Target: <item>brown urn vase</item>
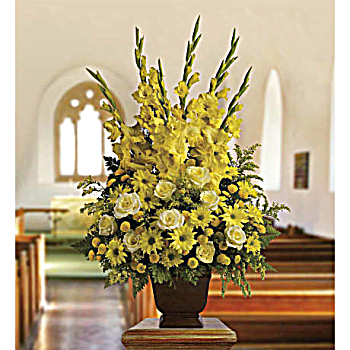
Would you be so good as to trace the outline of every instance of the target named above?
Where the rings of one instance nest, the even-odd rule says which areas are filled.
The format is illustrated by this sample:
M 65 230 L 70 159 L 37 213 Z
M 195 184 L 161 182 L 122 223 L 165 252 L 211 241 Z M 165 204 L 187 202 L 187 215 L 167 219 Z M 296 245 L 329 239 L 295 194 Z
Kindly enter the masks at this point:
M 199 313 L 203 311 L 207 302 L 208 291 L 211 274 L 209 273 L 201 277 L 200 277 L 196 285 L 178 278 L 173 278 L 174 283 L 171 287 L 168 283 L 157 284 L 152 281 L 152 285 L 156 307 L 163 315 L 160 317 L 159 328 L 203 328 L 203 324 Z

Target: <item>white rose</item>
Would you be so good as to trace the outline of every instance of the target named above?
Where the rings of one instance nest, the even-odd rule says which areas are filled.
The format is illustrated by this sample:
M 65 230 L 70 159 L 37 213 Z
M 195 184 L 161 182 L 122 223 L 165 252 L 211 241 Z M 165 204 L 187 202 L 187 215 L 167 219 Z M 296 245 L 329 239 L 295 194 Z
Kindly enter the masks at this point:
M 136 193 L 126 193 L 124 194 L 120 194 L 116 201 L 114 209 L 114 213 L 115 217 L 119 219 L 128 216 L 129 214 L 133 215 L 137 213 L 141 207 L 141 203 L 139 197 Z
M 212 191 L 205 191 L 201 193 L 200 198 L 203 203 L 208 209 L 215 210 L 218 208 L 219 198 L 219 197 L 216 192 L 211 190 Z
M 108 236 L 115 233 L 117 229 L 117 225 L 115 220 L 114 217 L 108 215 L 104 215 L 100 218 L 99 223 L 99 234 L 101 235 Z
M 213 242 L 208 242 L 207 244 L 203 245 L 197 246 L 196 251 L 196 255 L 198 259 L 199 260 L 204 263 L 206 263 L 208 264 L 213 262 L 213 257 L 215 252 L 215 248 Z
M 131 232 L 126 233 L 124 237 L 123 242 L 125 244 L 126 248 L 129 252 L 133 252 L 139 249 L 140 245 L 140 235 L 138 234 L 134 231 L 129 231 Z
M 181 227 L 184 223 L 184 216 L 177 209 L 173 209 L 171 210 L 167 210 L 163 212 L 159 215 L 159 219 L 157 223 L 160 228 L 164 230 L 167 229 L 173 229 Z
M 186 170 L 186 172 L 190 181 L 194 184 L 200 187 L 203 187 L 206 183 L 210 181 L 210 176 L 209 171 L 207 168 L 203 167 L 189 166 Z
M 228 246 L 236 248 L 241 251 L 243 245 L 246 241 L 246 235 L 244 231 L 242 230 L 240 226 L 236 225 L 230 227 L 226 230 L 226 234 L 227 244 Z
M 165 200 L 169 199 L 175 190 L 176 188 L 176 186 L 172 183 L 168 181 L 161 180 L 156 186 L 154 193 L 156 196 L 163 200 Z

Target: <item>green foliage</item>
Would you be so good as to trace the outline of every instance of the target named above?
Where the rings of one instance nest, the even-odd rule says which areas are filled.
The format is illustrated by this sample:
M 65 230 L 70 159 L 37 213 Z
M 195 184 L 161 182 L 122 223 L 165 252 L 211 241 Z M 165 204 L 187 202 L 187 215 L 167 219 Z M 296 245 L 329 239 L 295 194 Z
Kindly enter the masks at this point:
M 113 173 L 119 169 L 119 167 L 120 161 L 113 157 L 108 157 L 104 156 L 105 163 L 107 170 Z
M 264 214 L 268 216 L 270 216 L 276 219 L 277 220 L 279 220 L 278 215 L 279 212 L 285 210 L 290 212 L 290 208 L 287 206 L 286 205 L 273 202 L 271 206 L 268 208 Z
M 186 266 L 180 266 L 174 271 L 174 275 L 183 279 L 184 280 L 189 282 L 195 285 L 198 283 L 199 278 L 209 271 L 207 267 L 203 265 L 199 265 L 196 269 L 192 269 L 185 265 Z
M 105 281 L 105 285 L 104 288 L 108 288 L 110 286 L 117 284 L 117 283 L 122 284 L 126 283 L 128 281 L 129 277 L 128 271 L 123 269 L 120 267 L 119 267 L 109 272 L 109 273 L 106 277 Z
M 253 160 L 254 153 L 255 153 L 258 147 L 261 147 L 261 144 L 257 143 L 247 148 L 242 148 L 237 144 L 234 145 L 234 150 L 236 154 L 236 159 L 234 162 L 232 158 L 233 166 L 234 166 L 238 168 L 242 174 L 246 171 L 254 171 L 260 167 L 254 163 Z
M 72 248 L 78 251 L 84 255 L 87 256 L 91 248 L 91 242 L 93 237 L 89 235 L 88 234 L 85 238 L 71 245 Z
M 83 196 L 90 194 L 94 192 L 102 192 L 104 188 L 103 187 L 100 182 L 96 180 L 92 180 L 92 178 L 90 174 L 89 176 L 82 181 L 78 184 L 77 189 L 81 189 L 83 190 L 82 195 Z
M 224 295 L 227 289 L 229 283 L 234 281 L 233 280 L 232 276 L 232 272 L 231 270 L 230 272 L 228 267 L 223 265 L 217 264 L 216 269 L 219 274 L 220 274 L 221 280 L 221 295 L 224 299 Z
M 147 284 L 149 280 L 149 273 L 147 270 L 145 273 L 141 274 L 136 272 L 132 272 L 130 275 L 132 281 L 133 297 L 136 298 L 137 293 L 141 291 Z
M 275 229 L 270 225 L 267 225 L 266 230 L 267 230 L 266 234 L 259 237 L 259 239 L 261 243 L 261 247 L 262 249 L 266 248 L 269 245 L 270 241 L 274 239 L 280 235 L 281 233 Z
M 234 285 L 238 285 L 240 288 L 244 297 L 247 298 L 245 297 L 251 296 L 251 288 L 249 283 L 246 278 L 245 273 L 245 267 L 242 267 L 242 269 L 234 269 L 233 272 L 233 278 L 232 278 Z
M 168 282 L 170 287 L 173 283 L 172 277 L 170 271 L 163 266 L 155 264 L 151 264 L 149 267 L 150 272 L 150 276 L 155 283 L 159 283 L 160 284 Z

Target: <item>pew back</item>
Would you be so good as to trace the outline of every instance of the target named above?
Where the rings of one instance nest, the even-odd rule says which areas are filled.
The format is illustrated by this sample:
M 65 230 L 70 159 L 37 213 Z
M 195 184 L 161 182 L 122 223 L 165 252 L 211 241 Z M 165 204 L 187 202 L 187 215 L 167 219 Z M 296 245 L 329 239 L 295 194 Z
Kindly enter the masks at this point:
M 45 277 L 44 270 L 45 248 L 44 235 L 15 235 L 16 272 L 16 349 L 20 349 L 21 346 L 25 346 L 25 343 L 28 338 L 31 329 L 43 309 L 45 298 Z
M 19 269 L 19 264 L 17 259 L 16 258 L 15 265 L 15 348 L 16 350 L 20 350 L 20 290 Z
M 30 250 L 30 245 L 33 244 L 34 246 L 34 252 L 32 253 L 34 258 L 32 261 L 33 272 L 33 278 L 34 284 L 32 292 L 32 297 L 34 297 L 35 303 L 35 313 L 41 310 L 45 302 L 45 272 L 44 268 L 45 260 L 45 235 L 17 235 L 16 238 L 16 253 L 22 250 Z
M 19 284 L 20 306 L 20 340 L 22 344 L 29 334 L 29 285 L 28 266 L 28 262 L 27 264 L 28 258 L 27 251 L 24 250 L 19 253 L 19 278 L 20 282 Z

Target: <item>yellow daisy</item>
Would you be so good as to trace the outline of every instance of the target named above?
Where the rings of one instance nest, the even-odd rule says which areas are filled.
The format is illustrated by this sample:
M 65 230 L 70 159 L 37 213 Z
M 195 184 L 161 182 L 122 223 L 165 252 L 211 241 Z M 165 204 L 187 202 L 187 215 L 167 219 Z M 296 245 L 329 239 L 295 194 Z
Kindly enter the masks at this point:
M 175 266 L 179 266 L 183 261 L 181 258 L 181 256 L 175 249 L 169 248 L 164 251 L 162 255 L 161 264 L 168 268 Z
M 247 199 L 250 194 L 252 197 L 256 197 L 257 195 L 256 191 L 251 184 L 247 181 L 241 181 L 239 182 L 238 183 L 239 191 L 238 193 L 241 198 L 246 199 Z
M 124 251 L 124 246 L 121 240 L 117 238 L 113 238 L 109 243 L 107 247 L 109 249 L 108 250 L 106 254 L 106 258 L 110 261 L 112 266 L 120 265 L 121 264 L 126 262 L 125 258 L 127 255 Z
M 141 263 L 139 263 L 136 268 L 136 271 L 142 274 L 143 273 L 145 273 L 146 269 L 146 265 L 145 265 Z
M 259 252 L 261 247 L 261 243 L 258 239 L 258 235 L 254 235 L 249 237 L 248 238 L 245 246 L 247 250 L 247 253 L 252 252 L 253 252 L 254 256 L 257 252 Z
M 264 223 L 261 211 L 258 208 L 251 204 L 250 204 L 248 205 L 247 206 L 246 211 L 245 211 L 249 217 L 253 218 L 256 222 L 260 223 Z
M 171 237 L 172 242 L 170 244 L 170 248 L 172 248 L 179 252 L 183 251 L 187 251 L 191 250 L 191 249 L 196 242 L 194 238 L 194 234 L 192 230 L 192 228 L 187 225 L 185 225 L 175 230 L 172 232 L 168 232 Z
M 210 222 L 214 217 L 207 208 L 203 207 L 199 207 L 196 209 L 191 211 L 190 214 L 191 223 L 196 227 L 202 227 L 203 229 L 207 226 L 208 226 Z
M 131 183 L 134 187 L 134 191 L 144 191 L 151 190 L 154 188 L 158 181 L 157 180 L 157 176 L 153 174 L 151 174 L 149 170 L 138 170 L 133 174 L 133 179 Z
M 160 205 L 159 198 L 155 196 L 152 190 L 151 191 L 143 192 L 140 193 L 140 200 L 142 204 L 142 208 L 144 208 L 144 210 L 148 210 L 155 209 Z
M 151 254 L 151 252 L 157 253 L 157 249 L 161 251 L 163 244 L 163 240 L 160 232 L 161 231 L 148 229 L 142 232 L 140 240 L 140 247 L 143 252 L 149 254 Z
M 232 226 L 237 225 L 241 227 L 242 227 L 244 223 L 248 222 L 248 218 L 246 213 L 242 210 L 239 208 L 238 204 L 236 204 L 232 207 L 224 208 L 224 212 L 221 216 L 228 226 Z

